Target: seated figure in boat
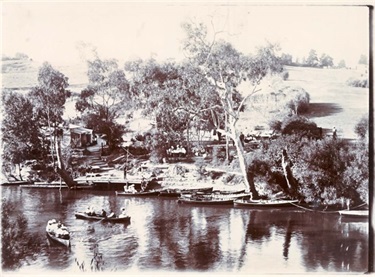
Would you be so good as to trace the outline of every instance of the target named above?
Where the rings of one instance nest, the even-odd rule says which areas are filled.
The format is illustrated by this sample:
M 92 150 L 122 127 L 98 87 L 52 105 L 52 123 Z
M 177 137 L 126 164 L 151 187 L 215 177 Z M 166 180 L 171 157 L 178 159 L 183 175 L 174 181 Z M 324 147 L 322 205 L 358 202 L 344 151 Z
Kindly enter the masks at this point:
M 133 193 L 137 192 L 134 185 L 127 185 L 124 187 L 124 191 L 127 192 Z
M 61 238 L 68 239 L 69 237 L 69 232 L 66 226 L 65 226 L 60 223 L 61 224 L 57 224 L 57 228 L 58 227 L 55 232 L 56 237 Z
M 101 216 L 103 217 L 107 217 L 107 214 L 105 210 L 103 209 L 102 208 Z
M 111 218 L 115 218 L 116 216 L 116 214 L 111 210 L 110 209 L 109 215 L 106 217 Z
M 57 221 L 54 219 L 50 220 L 49 219 L 46 229 L 46 231 L 50 233 L 54 233 L 57 228 Z
M 119 214 L 119 218 L 122 218 L 127 217 L 126 209 L 124 207 L 120 210 L 122 211 L 120 215 Z

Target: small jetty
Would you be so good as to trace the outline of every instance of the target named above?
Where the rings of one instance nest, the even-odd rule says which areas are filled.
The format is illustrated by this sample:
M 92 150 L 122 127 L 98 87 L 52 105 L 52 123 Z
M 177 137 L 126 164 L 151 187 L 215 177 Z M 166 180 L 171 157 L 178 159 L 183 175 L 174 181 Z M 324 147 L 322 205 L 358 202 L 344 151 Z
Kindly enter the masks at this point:
M 30 184 L 30 181 L 7 181 L 9 182 L 5 182 L 1 183 L 1 186 L 16 186 L 21 185 Z
M 53 189 L 68 188 L 68 187 L 64 182 L 60 183 L 59 181 L 54 181 L 56 182 L 35 182 L 31 184 L 24 184 L 19 186 L 22 188 L 44 188 Z

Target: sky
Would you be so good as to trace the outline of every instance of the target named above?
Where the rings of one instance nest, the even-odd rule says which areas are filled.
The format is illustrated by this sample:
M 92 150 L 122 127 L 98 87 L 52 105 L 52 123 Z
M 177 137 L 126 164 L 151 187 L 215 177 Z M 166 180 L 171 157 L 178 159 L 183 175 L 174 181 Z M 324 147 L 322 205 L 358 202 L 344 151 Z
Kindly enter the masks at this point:
M 205 22 L 211 32 L 213 27 L 220 32 L 219 37 L 230 42 L 239 50 L 246 54 L 253 53 L 258 46 L 264 45 L 268 41 L 272 43 L 279 43 L 282 52 L 291 54 L 300 59 L 307 57 L 310 50 L 314 48 L 319 56 L 324 53 L 333 57 L 336 64 L 343 58 L 348 66 L 357 64 L 361 54 L 368 54 L 369 44 L 368 8 L 361 6 L 258 5 L 244 1 L 232 5 L 220 3 L 166 2 L 155 3 L 129 2 L 6 2 L 2 3 L 1 29 L 2 37 L 2 54 L 12 56 L 18 52 L 24 53 L 36 61 L 47 61 L 53 64 L 72 64 L 81 63 L 90 56 L 89 46 L 95 47 L 101 58 L 113 58 L 123 61 L 139 58 L 145 59 L 153 57 L 160 61 L 168 59 L 180 60 L 184 57 L 181 47 L 185 35 L 181 27 L 181 22 L 189 20 Z

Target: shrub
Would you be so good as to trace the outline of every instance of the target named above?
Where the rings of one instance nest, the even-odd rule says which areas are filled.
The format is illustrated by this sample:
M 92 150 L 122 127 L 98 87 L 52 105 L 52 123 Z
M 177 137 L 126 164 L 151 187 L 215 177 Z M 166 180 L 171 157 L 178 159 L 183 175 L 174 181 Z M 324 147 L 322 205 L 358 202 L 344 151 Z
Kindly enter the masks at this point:
M 282 79 L 285 81 L 289 79 L 289 72 L 288 71 L 284 71 L 282 74 Z
M 289 135 L 296 134 L 300 136 L 301 137 L 305 136 L 305 137 L 318 139 L 321 138 L 319 129 L 316 124 L 316 123 L 308 120 L 307 118 L 299 116 L 293 116 L 287 118 L 282 122 L 281 127 L 281 133 L 284 135 Z
M 366 138 L 366 137 L 368 133 L 369 120 L 367 116 L 363 116 L 360 120 L 355 126 L 355 130 L 354 130 L 357 135 L 362 139 Z
M 367 78 L 357 79 L 351 78 L 347 80 L 347 85 L 354 87 L 368 88 L 369 87 L 368 83 L 368 79 Z

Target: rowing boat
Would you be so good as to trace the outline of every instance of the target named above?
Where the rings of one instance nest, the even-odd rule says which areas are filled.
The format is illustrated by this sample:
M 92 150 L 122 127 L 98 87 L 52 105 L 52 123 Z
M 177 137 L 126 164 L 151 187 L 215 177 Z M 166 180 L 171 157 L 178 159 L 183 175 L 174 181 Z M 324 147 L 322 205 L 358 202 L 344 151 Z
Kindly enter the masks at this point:
M 182 195 L 185 194 L 190 194 L 199 192 L 202 193 L 210 193 L 213 191 L 213 187 L 204 187 L 200 188 L 166 188 L 159 191 L 159 196 L 173 197 L 177 197 Z
M 369 215 L 369 210 L 341 210 L 343 211 L 338 211 L 340 215 L 340 216 L 351 217 L 362 217 L 360 218 L 368 217 Z
M 157 196 L 159 193 L 159 191 L 145 191 L 141 192 L 141 191 L 128 192 L 122 191 L 116 191 L 116 195 L 119 196 Z
M 234 201 L 234 205 L 238 207 L 253 207 L 264 208 L 285 207 L 289 207 L 298 202 L 298 200 L 288 200 L 284 199 L 274 200 L 251 200 L 241 199 L 237 199 L 235 200 Z
M 49 220 L 46 227 L 46 233 L 48 238 L 52 241 L 56 242 L 65 246 L 70 247 L 71 243 L 70 242 L 70 234 L 67 228 L 63 225 L 55 220 Z
M 233 199 L 231 198 L 224 198 L 210 197 L 199 195 L 194 194 L 189 196 L 183 195 L 178 198 L 178 203 L 191 204 L 195 204 L 214 205 L 232 205 L 233 203 Z
M 97 221 L 109 222 L 118 223 L 129 223 L 131 218 L 130 216 L 122 217 L 111 217 L 95 216 L 89 215 L 86 213 L 82 212 L 78 212 L 74 214 L 77 219 L 82 219 L 86 220 Z

